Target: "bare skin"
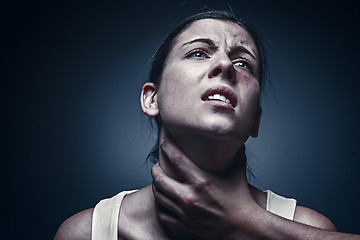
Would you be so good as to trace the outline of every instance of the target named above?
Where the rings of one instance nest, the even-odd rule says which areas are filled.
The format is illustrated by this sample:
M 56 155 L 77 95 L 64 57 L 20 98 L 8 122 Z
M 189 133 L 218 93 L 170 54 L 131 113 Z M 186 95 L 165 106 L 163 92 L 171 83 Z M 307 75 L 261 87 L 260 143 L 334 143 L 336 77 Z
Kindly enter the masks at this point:
M 233 179 L 232 174 L 238 175 L 246 184 L 244 168 L 240 168 L 236 171 L 231 173 L 229 178 L 224 179 L 221 175 L 206 172 L 199 168 L 194 164 L 174 145 L 168 139 L 160 146 L 167 157 L 168 163 L 172 165 L 173 170 L 184 176 L 185 181 L 180 182 L 168 177 L 158 164 L 153 167 L 152 172 L 155 187 L 153 187 L 157 204 L 163 205 L 166 208 L 171 209 L 172 215 L 167 212 L 158 211 L 159 218 L 165 225 L 191 232 L 205 239 L 262 239 L 264 233 L 268 233 L 265 228 L 264 221 L 273 218 L 277 223 L 286 219 L 278 217 L 266 211 L 266 194 L 263 192 L 247 184 L 242 185 Z M 337 231 L 329 219 L 315 211 L 298 205 L 295 212 L 294 221 L 295 222 L 326 230 Z M 220 211 L 213 210 L 214 207 Z M 266 216 L 263 220 L 262 215 Z M 190 201 L 188 196 L 191 196 Z
M 265 211 L 267 194 L 247 184 L 244 165 L 246 161 L 243 145 L 249 136 L 257 137 L 261 114 L 261 109 L 259 105 L 259 89 L 258 54 L 256 48 L 249 34 L 239 25 L 229 22 L 211 19 L 197 20 L 180 34 L 168 56 L 162 77 L 162 82 L 159 88 L 148 82 L 143 87 L 141 97 L 141 105 L 145 115 L 161 118 L 160 139 L 167 139 L 160 142 L 161 147 L 159 163 L 152 168 L 154 184 L 128 195 L 124 199 L 120 209 L 118 231 L 119 239 L 292 239 L 293 236 L 305 237 L 312 236 L 301 232 L 316 229 L 335 230 L 333 224 L 324 216 L 312 210 L 298 206 L 295 213 L 295 221 L 291 222 Z M 93 209 L 89 209 L 75 215 L 64 222 L 56 234 L 55 239 L 91 239 L 91 224 Z M 213 94 L 220 93 L 226 96 L 231 101 L 214 101 L 208 98 L 209 93 Z M 308 230 L 302 224 L 313 226 Z M 291 226 L 298 223 L 301 227 Z
M 119 217 L 119 239 L 184 239 L 183 236 L 186 235 L 188 239 L 198 239 L 198 237 L 189 235 L 183 232 L 180 235 L 177 231 L 179 238 L 169 238 L 166 234 L 166 230 L 155 214 L 155 202 L 153 198 L 152 186 L 148 186 L 125 197 Z M 93 208 L 91 208 L 75 215 L 65 221 L 60 227 L 54 239 L 56 240 L 71 239 L 77 240 L 84 239 L 91 239 L 91 225 Z M 301 223 L 312 223 L 314 218 L 314 213 L 309 211 L 309 209 L 298 206 L 296 210 L 295 221 L 299 221 Z M 250 186 L 252 197 L 253 195 L 255 201 L 264 206 L 266 203 L 266 194 L 259 190 L 251 186 Z M 324 222 L 328 221 L 324 217 L 317 213 L 315 213 L 317 218 L 320 218 Z M 278 221 L 284 221 L 285 219 L 279 217 Z M 308 218 L 311 222 L 306 222 Z M 322 225 L 322 227 L 327 227 L 326 225 Z
M 224 208 L 219 211 L 212 211 L 210 207 L 204 205 L 201 210 L 202 214 L 194 209 L 198 206 L 193 206 L 191 202 L 186 203 L 186 198 L 183 206 L 192 208 L 191 214 L 195 211 L 197 217 L 191 216 L 185 217 L 189 222 L 187 225 L 192 227 L 191 234 L 185 225 L 179 225 L 168 218 L 164 217 L 163 213 L 154 214 L 157 210 L 153 192 L 152 185 L 146 187 L 126 196 L 123 202 L 119 216 L 119 239 L 235 239 L 247 237 L 244 239 L 261 239 L 262 234 L 270 232 L 268 231 L 261 233 L 261 229 L 267 229 L 265 224 L 276 224 L 283 229 L 286 225 L 295 235 L 296 231 L 290 227 L 293 223 L 266 211 L 266 194 L 258 189 L 246 183 L 237 194 L 240 195 L 235 198 L 237 203 L 241 202 L 243 204 L 235 204 L 244 207 L 235 212 L 233 207 L 230 208 L 231 216 Z M 221 188 L 216 189 L 218 195 L 212 195 L 213 202 L 218 201 L 224 203 L 224 194 L 220 192 L 225 190 L 223 185 L 227 183 L 230 186 L 239 187 L 232 181 L 225 181 L 222 178 L 212 174 L 208 174 L 194 165 L 191 161 L 184 156 L 177 158 L 177 165 L 173 164 L 174 159 L 173 156 L 178 156 L 182 154 L 179 149 L 168 140 L 161 147 L 164 153 L 168 156 L 167 161 L 178 172 L 182 174 L 189 174 L 188 167 L 194 170 L 192 173 L 203 178 L 207 178 L 211 177 L 213 183 L 217 181 L 221 182 Z M 73 216 L 63 223 L 56 234 L 55 239 L 90 239 L 91 233 L 91 222 L 93 209 L 89 209 Z M 310 209 L 299 206 L 297 206 L 294 221 L 303 224 L 316 227 L 316 228 L 308 228 L 313 231 L 318 231 L 319 228 L 329 230 L 336 230 L 331 222 L 324 216 Z M 158 164 L 153 169 L 154 180 L 156 184 L 164 184 L 169 182 Z M 230 199 L 227 204 L 220 207 L 225 208 L 230 206 L 234 196 L 227 195 Z M 205 191 L 210 191 L 217 184 L 209 184 Z M 238 171 L 232 173 L 242 175 L 242 170 L 238 167 Z M 208 216 L 215 213 L 220 213 L 221 215 Z M 209 196 L 206 194 L 206 201 L 209 202 Z M 203 183 L 196 182 L 200 185 L 203 190 Z M 305 226 L 298 224 L 300 230 L 302 226 L 306 230 Z M 158 205 L 162 203 L 162 200 L 157 200 Z M 220 228 L 226 229 L 226 235 Z M 276 237 L 267 239 L 279 239 L 277 234 Z M 208 231 L 210 229 L 216 230 L 214 232 Z M 301 239 L 313 239 L 311 238 L 298 238 Z M 222 217 L 225 212 L 226 218 Z M 205 236 L 201 231 L 206 232 Z M 190 175 L 185 178 L 190 179 Z M 158 179 L 163 177 L 163 181 Z M 243 217 L 247 220 L 243 222 Z M 200 225 L 205 223 L 205 227 Z M 228 227 L 233 225 L 233 229 Z M 202 238 L 197 236 L 202 234 Z M 166 185 L 163 189 L 167 189 Z M 221 235 L 213 235 L 216 233 Z

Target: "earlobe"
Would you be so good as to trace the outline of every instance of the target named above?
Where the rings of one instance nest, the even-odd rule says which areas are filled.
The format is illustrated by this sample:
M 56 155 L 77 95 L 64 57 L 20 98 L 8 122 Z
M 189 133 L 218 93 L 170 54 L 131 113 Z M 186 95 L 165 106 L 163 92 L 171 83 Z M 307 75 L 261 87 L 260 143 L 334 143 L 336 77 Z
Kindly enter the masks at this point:
M 141 106 L 144 113 L 150 117 L 155 117 L 159 115 L 159 110 L 157 100 L 157 94 L 156 89 L 154 83 L 148 82 L 143 85 L 143 86 L 140 99 Z
M 260 124 L 262 112 L 262 108 L 263 107 L 259 106 L 257 116 L 256 121 L 254 125 L 253 130 L 251 134 L 252 137 L 255 138 L 258 136 L 259 128 L 260 128 Z

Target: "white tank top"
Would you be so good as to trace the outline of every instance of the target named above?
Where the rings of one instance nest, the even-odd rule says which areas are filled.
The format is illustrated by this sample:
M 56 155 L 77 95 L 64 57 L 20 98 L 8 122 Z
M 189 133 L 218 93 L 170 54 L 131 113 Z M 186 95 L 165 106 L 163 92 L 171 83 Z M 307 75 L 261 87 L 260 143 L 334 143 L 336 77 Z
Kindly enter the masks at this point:
M 121 205 L 123 198 L 127 195 L 138 190 L 133 190 L 131 191 L 123 191 L 111 198 L 106 199 L 102 200 L 96 205 L 93 213 L 92 224 L 92 240 L 118 240 L 118 218 Z M 285 218 L 293 221 L 296 205 L 296 200 L 291 198 L 286 198 L 274 193 L 270 190 L 266 190 L 267 194 L 267 203 L 266 210 L 277 215 Z

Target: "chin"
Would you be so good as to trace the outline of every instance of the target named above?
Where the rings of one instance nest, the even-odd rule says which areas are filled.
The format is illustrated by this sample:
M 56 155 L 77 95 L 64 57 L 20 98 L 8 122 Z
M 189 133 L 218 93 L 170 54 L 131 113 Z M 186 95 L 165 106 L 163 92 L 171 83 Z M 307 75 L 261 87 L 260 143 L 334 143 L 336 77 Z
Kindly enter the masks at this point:
M 225 140 L 227 139 L 235 141 L 240 141 L 244 139 L 244 138 L 247 139 L 249 135 L 248 131 L 245 130 L 247 129 L 239 129 L 238 126 L 231 125 L 227 122 L 228 123 L 223 123 L 219 121 L 214 123 L 209 124 L 205 124 L 201 126 L 204 133 L 206 135 L 212 138 L 219 138 Z
M 233 161 L 229 162 L 212 162 L 210 165 L 209 162 L 203 164 L 199 163 L 196 163 L 197 166 L 205 171 L 215 173 L 223 173 L 229 170 L 233 163 Z
M 198 121 L 194 124 L 194 121 L 186 123 L 185 122 L 174 124 L 164 124 L 169 131 L 174 136 L 193 137 L 197 138 L 198 137 L 203 138 L 204 141 L 227 141 L 241 145 L 247 140 L 250 135 L 250 132 L 247 127 L 237 125 L 230 120 L 226 118 L 209 118 Z

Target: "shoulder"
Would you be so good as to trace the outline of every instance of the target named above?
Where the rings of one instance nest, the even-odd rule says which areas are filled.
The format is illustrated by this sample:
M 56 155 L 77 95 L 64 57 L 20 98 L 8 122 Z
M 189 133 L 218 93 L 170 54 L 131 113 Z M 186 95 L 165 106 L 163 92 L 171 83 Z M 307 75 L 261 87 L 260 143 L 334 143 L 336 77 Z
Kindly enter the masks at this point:
M 326 230 L 336 231 L 336 227 L 334 225 L 328 218 L 316 211 L 309 208 L 304 207 L 300 206 L 297 206 L 295 211 L 294 220 L 295 221 L 304 224 L 319 228 Z
M 328 218 L 316 211 L 302 206 L 297 205 L 295 209 L 294 217 L 293 221 L 300 223 L 319 228 L 327 230 L 336 231 L 336 227 L 334 225 Z M 266 208 L 267 200 L 267 193 L 261 191 L 255 188 L 256 189 L 252 189 L 253 194 L 254 198 L 258 203 L 258 204 L 264 208 Z
M 85 210 L 74 215 L 62 223 L 57 232 L 54 238 L 54 240 L 80 240 L 91 239 L 91 226 L 92 222 L 93 208 L 92 208 Z

